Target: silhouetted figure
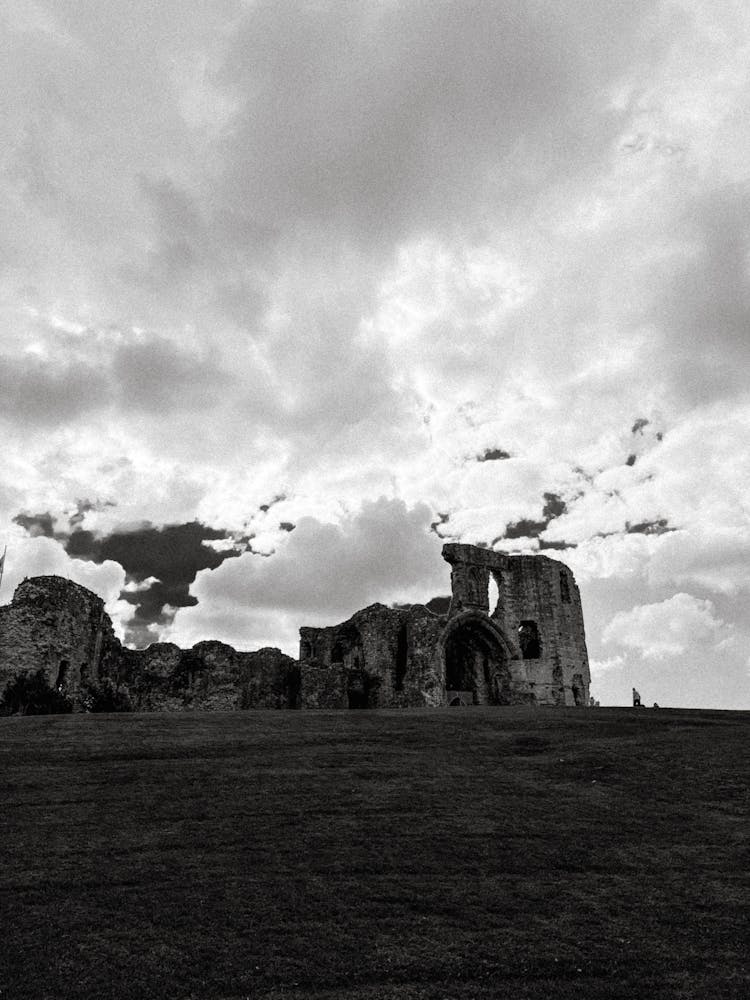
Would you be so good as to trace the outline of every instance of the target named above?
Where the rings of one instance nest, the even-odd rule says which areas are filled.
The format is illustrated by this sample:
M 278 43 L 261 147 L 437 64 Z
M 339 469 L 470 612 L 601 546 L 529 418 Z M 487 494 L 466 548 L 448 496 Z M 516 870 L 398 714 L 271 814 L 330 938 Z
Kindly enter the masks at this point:
M 632 692 L 633 703 L 633 707 L 641 707 L 641 697 L 638 691 L 633 687 Z

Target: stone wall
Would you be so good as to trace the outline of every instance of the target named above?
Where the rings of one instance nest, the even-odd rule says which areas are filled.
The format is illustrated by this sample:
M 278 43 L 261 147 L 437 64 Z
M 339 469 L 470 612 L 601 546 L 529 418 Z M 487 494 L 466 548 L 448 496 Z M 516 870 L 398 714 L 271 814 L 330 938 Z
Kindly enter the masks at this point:
M 469 545 L 445 544 L 442 554 L 451 567 L 451 603 L 447 614 L 438 615 L 421 605 L 393 608 L 374 603 L 341 624 L 324 628 L 301 627 L 299 662 L 272 648 L 244 653 L 218 641 L 200 642 L 187 651 L 169 643 L 156 643 L 144 650 L 125 649 L 116 638 L 101 599 L 81 586 L 53 575 L 26 580 L 17 588 L 11 605 L 0 608 L 0 692 L 14 675 L 43 668 L 51 685 L 65 690 L 81 707 L 86 687 L 106 679 L 126 694 L 134 708 L 141 711 L 224 710 L 255 708 L 323 708 L 431 707 L 454 703 L 584 705 L 589 703 L 589 670 L 580 597 L 573 575 L 563 563 L 545 556 L 513 556 Z M 497 606 L 489 607 L 489 580 L 497 583 Z
M 111 677 L 117 685 L 128 690 L 134 708 L 139 711 L 224 710 L 259 708 L 297 708 L 299 699 L 299 670 L 296 661 L 272 647 L 252 652 L 241 652 L 219 641 L 202 641 L 186 651 L 171 643 L 156 643 L 143 650 L 123 650 Z
M 375 604 L 358 612 L 341 625 L 325 628 L 302 627 L 300 647 L 300 700 L 302 708 L 342 708 L 415 707 L 439 704 L 441 699 L 435 693 L 440 684 L 435 661 L 436 641 L 443 627 L 443 620 L 422 606 L 405 609 L 389 608 L 381 604 Z
M 20 673 L 44 669 L 50 686 L 57 687 L 75 697 L 82 683 L 110 670 L 121 646 L 114 635 L 111 621 L 105 611 L 103 601 L 89 590 L 66 579 L 55 576 L 42 576 L 24 580 L 17 588 L 11 605 L 0 607 L 0 692 L 12 677 Z
M 374 604 L 337 626 L 316 629 L 304 627 L 300 630 L 301 706 L 310 708 L 439 706 L 447 703 L 586 705 L 589 699 L 589 672 L 580 597 L 573 575 L 563 563 L 544 556 L 512 556 L 470 545 L 446 544 L 442 554 L 451 567 L 451 603 L 447 615 L 436 615 L 420 604 L 406 609 Z M 489 605 L 490 580 L 497 582 L 498 598 L 495 608 Z
M 590 677 L 580 594 L 572 573 L 563 563 L 545 556 L 514 556 L 462 544 L 445 544 L 443 554 L 452 567 L 452 600 L 449 618 L 467 611 L 486 616 L 498 625 L 512 651 L 514 681 L 520 700 L 530 700 L 539 704 L 587 705 L 589 700 Z M 496 608 L 490 608 L 488 598 L 490 577 L 494 579 L 499 591 Z
M 186 651 L 171 643 L 156 643 L 141 651 L 124 648 L 116 637 L 102 600 L 85 588 L 59 576 L 28 578 L 17 588 L 11 604 L 0 608 L 0 694 L 15 675 L 44 669 L 50 686 L 59 688 L 69 696 L 77 710 L 83 707 L 90 688 L 107 679 L 127 695 L 133 708 L 138 711 L 227 710 L 257 708 L 296 708 L 299 703 L 299 666 L 295 660 L 272 648 L 243 653 L 217 641 L 201 642 Z

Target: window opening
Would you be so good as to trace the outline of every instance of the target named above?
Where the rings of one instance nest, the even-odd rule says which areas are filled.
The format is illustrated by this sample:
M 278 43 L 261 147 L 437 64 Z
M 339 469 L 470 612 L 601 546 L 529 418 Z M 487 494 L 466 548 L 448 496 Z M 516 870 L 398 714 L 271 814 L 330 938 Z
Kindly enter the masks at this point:
M 55 686 L 58 691 L 63 690 L 67 685 L 68 674 L 69 668 L 69 664 L 67 660 L 63 659 L 60 663 Z
M 538 627 L 535 621 L 529 620 L 523 620 L 519 628 L 519 646 L 520 644 L 523 659 L 538 659 L 541 655 L 541 644 Z
M 488 587 L 488 610 L 490 615 L 493 615 L 499 605 L 500 595 L 498 582 L 494 574 L 490 573 Z

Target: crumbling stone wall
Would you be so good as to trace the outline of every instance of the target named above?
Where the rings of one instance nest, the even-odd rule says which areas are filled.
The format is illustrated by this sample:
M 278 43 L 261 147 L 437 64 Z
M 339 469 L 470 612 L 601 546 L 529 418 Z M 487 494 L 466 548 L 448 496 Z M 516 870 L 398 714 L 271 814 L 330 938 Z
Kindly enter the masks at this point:
M 82 684 L 110 668 L 119 651 L 119 644 L 101 598 L 85 588 L 59 576 L 42 576 L 24 580 L 16 589 L 11 605 L 0 607 L 0 692 L 16 674 L 44 669 L 49 684 L 75 698 Z
M 499 627 L 513 652 L 512 667 L 515 700 L 529 700 L 539 704 L 588 704 L 590 677 L 580 594 L 572 573 L 563 563 L 545 556 L 514 556 L 463 544 L 446 544 L 443 549 L 444 558 L 451 564 L 452 599 L 449 618 L 466 611 L 489 617 Z M 496 608 L 489 608 L 488 597 L 490 576 L 495 580 L 499 594 Z
M 586 705 L 589 699 L 589 672 L 580 596 L 572 574 L 563 563 L 544 556 L 511 556 L 471 545 L 445 544 L 442 554 L 451 567 L 452 599 L 447 615 L 435 615 L 423 606 L 395 610 L 376 603 L 336 627 L 300 629 L 301 706 L 308 708 L 435 706 L 445 704 L 545 704 Z M 499 595 L 496 607 L 489 607 L 489 580 L 495 579 Z
M 113 680 L 129 691 L 134 708 L 139 711 L 228 710 L 258 708 L 297 708 L 299 698 L 299 672 L 297 662 L 274 647 L 251 652 L 241 652 L 216 640 L 199 642 L 187 651 L 171 643 L 156 643 L 143 650 L 123 650 Z
M 580 597 L 573 575 L 563 563 L 545 556 L 513 556 L 463 544 L 445 544 L 442 554 L 451 567 L 451 603 L 447 614 L 438 615 L 421 605 L 397 609 L 374 603 L 337 626 L 301 629 L 299 662 L 272 648 L 244 653 L 218 641 L 204 641 L 185 651 L 171 643 L 156 643 L 144 650 L 125 649 L 116 638 L 101 599 L 81 586 L 55 576 L 32 578 L 19 585 L 10 606 L 0 608 L 0 691 L 16 673 L 44 668 L 51 686 L 60 686 L 75 699 L 87 685 L 107 677 L 126 692 L 134 708 L 141 711 L 222 710 L 253 708 L 329 708 L 429 707 L 450 704 L 517 704 L 588 705 L 590 677 Z M 497 583 L 498 599 L 495 608 L 489 606 L 489 580 Z
M 300 647 L 300 702 L 302 708 L 362 708 L 424 706 L 440 704 L 440 678 L 435 669 L 434 649 L 444 621 L 421 605 L 407 609 L 393 609 L 378 603 L 358 612 L 341 625 L 325 628 L 302 627 Z
M 273 647 L 245 653 L 217 641 L 200 642 L 187 651 L 171 643 L 156 643 L 141 651 L 124 648 L 116 637 L 102 600 L 87 589 L 59 576 L 28 578 L 17 588 L 11 604 L 0 608 L 0 693 L 14 676 L 44 668 L 50 686 L 60 686 L 72 700 L 75 708 L 81 709 L 86 688 L 106 678 L 126 692 L 135 711 L 226 710 L 252 708 L 296 708 L 299 702 L 299 667 L 296 661 Z

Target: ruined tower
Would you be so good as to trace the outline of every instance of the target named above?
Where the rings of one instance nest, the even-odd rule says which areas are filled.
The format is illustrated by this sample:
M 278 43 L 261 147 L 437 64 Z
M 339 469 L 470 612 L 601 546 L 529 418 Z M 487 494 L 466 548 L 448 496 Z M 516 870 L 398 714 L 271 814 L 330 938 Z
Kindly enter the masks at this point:
M 589 670 L 580 597 L 573 575 L 563 563 L 545 556 L 513 556 L 465 544 L 445 544 L 442 555 L 451 567 L 451 600 L 446 614 L 436 614 L 426 606 L 390 607 L 378 603 L 355 613 L 348 621 L 328 628 L 300 628 L 299 662 L 273 648 L 241 653 L 220 642 L 202 642 L 185 651 L 170 643 L 156 643 L 144 650 L 125 649 L 116 637 L 102 600 L 84 587 L 55 576 L 31 577 L 18 586 L 11 604 L 0 608 L 0 690 L 18 674 L 43 668 L 49 683 L 85 707 L 79 694 L 104 679 L 126 691 L 132 707 L 143 711 L 196 709 L 436 707 L 446 705 L 588 705 Z
M 0 608 L 0 692 L 11 678 L 22 672 L 44 669 L 49 685 L 72 696 L 82 684 L 103 672 L 119 646 L 102 600 L 88 589 L 58 576 L 30 577 L 17 586 L 11 605 Z
M 571 571 L 562 563 L 545 556 L 512 556 L 470 545 L 445 544 L 442 554 L 451 567 L 451 602 L 447 615 L 435 615 L 422 605 L 400 610 L 377 604 L 355 614 L 350 620 L 332 628 L 301 628 L 301 707 L 351 708 L 456 705 L 508 705 L 512 704 L 587 705 L 590 680 L 580 595 Z M 494 608 L 490 606 L 490 580 L 495 583 L 498 596 Z

